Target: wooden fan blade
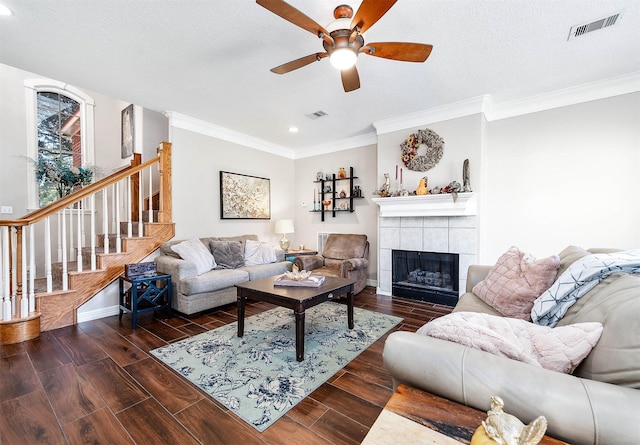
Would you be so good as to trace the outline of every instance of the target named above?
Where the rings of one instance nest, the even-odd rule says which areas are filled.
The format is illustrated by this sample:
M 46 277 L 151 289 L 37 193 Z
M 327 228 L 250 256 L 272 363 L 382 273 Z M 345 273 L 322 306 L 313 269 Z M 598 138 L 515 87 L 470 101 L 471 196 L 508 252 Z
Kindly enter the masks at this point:
M 364 0 L 355 15 L 351 25 L 352 29 L 358 27 L 360 33 L 363 33 L 377 22 L 396 2 L 398 0 Z
M 429 56 L 433 48 L 432 45 L 416 43 L 402 42 L 379 42 L 375 43 L 371 43 L 362 48 L 359 51 L 373 56 L 401 61 L 418 62 L 424 62 Z
M 308 31 L 318 36 L 324 35 L 329 36 L 329 32 L 315 21 L 287 3 L 281 0 L 256 0 L 256 3 L 277 15 L 299 27 Z
M 279 74 L 284 74 L 307 65 L 315 61 L 319 61 L 323 58 L 328 56 L 328 53 L 324 52 L 325 53 L 317 53 L 306 56 L 289 62 L 274 68 L 269 71 Z
M 341 70 L 341 75 L 343 86 L 345 92 L 349 92 L 360 88 L 360 82 L 358 72 L 355 65 L 353 67 L 345 70 Z

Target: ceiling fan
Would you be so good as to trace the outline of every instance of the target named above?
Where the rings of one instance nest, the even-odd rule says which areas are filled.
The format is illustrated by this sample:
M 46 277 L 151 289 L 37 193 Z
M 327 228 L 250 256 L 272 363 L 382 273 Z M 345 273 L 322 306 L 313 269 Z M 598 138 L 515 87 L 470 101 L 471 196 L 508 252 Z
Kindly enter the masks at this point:
M 397 0 L 363 0 L 354 17 L 352 8 L 347 5 L 337 6 L 334 11 L 335 20 L 325 27 L 323 27 L 297 9 L 282 0 L 256 0 L 256 3 L 293 24 L 316 35 L 323 40 L 324 52 L 318 52 L 289 62 L 271 69 L 275 74 L 283 74 L 305 66 L 313 62 L 329 57 L 333 66 L 340 69 L 344 92 L 354 91 L 360 87 L 359 75 L 355 65 L 358 54 L 363 53 L 369 55 L 398 61 L 423 62 L 427 59 L 433 49 L 432 45 L 404 42 L 382 42 L 365 44 L 362 34 L 373 25 L 395 4 Z

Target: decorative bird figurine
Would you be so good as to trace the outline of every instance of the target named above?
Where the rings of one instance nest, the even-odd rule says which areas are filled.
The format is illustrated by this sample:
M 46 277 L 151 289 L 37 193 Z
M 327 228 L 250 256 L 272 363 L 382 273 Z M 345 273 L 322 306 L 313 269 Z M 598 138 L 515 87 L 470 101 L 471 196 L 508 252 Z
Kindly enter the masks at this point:
M 516 417 L 503 411 L 504 403 L 500 397 L 496 396 L 491 396 L 491 407 L 486 420 L 481 423 L 487 435 L 496 443 L 502 445 L 534 445 L 538 444 L 545 434 L 547 426 L 547 421 L 544 416 L 540 416 L 527 425 L 525 425 Z

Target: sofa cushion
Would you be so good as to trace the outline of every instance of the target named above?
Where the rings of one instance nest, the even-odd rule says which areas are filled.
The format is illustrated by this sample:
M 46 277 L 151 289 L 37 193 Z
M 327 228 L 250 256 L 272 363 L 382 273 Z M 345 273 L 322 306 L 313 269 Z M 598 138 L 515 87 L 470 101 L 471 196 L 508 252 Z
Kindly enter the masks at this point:
M 524 320 L 471 312 L 457 312 L 435 319 L 421 327 L 416 333 L 458 343 L 481 350 L 555 371 L 569 373 L 586 357 L 599 340 L 603 330 L 602 324 L 597 322 L 580 323 L 553 328 L 539 326 Z
M 249 273 L 241 269 L 219 269 L 212 270 L 196 277 L 187 278 L 180 281 L 178 287 L 180 293 L 188 296 L 207 292 L 211 292 L 226 288 L 249 280 Z
M 209 244 L 211 252 L 217 265 L 216 269 L 233 269 L 244 265 L 244 251 L 242 241 L 217 241 L 213 240 Z
M 589 379 L 640 389 L 640 299 L 640 276 L 627 274 L 615 274 L 606 278 L 576 302 L 558 323 L 557 327 L 575 323 L 595 321 L 602 323 L 604 327 L 602 337 L 592 352 L 575 371 L 575 375 Z
M 210 241 L 240 241 L 244 249 L 244 244 L 247 239 L 258 240 L 258 235 L 249 234 L 245 235 L 226 237 L 208 237 L 200 238 L 200 240 L 205 246 L 209 246 Z M 160 251 L 165 255 L 171 256 L 176 258 L 180 258 L 180 256 L 174 252 L 171 247 L 183 241 L 181 240 L 172 240 L 164 243 L 160 246 Z
M 246 271 L 249 275 L 249 280 L 254 280 L 282 274 L 291 269 L 291 262 L 285 261 L 279 262 L 260 265 L 250 266 L 245 266 L 240 269 Z
M 531 320 L 531 311 L 534 301 L 554 282 L 561 259 L 556 255 L 538 260 L 528 254 L 521 251 L 516 247 L 512 247 L 503 254 L 489 272 L 486 278 L 472 288 L 474 294 L 505 316 L 527 320 Z
M 171 249 L 175 252 L 180 255 L 181 258 L 196 264 L 197 273 L 199 275 L 216 267 L 215 261 L 209 249 L 198 239 L 194 237 L 194 239 L 187 240 L 172 246 Z
M 566 271 L 571 264 L 581 258 L 591 254 L 592 253 L 580 247 L 574 246 L 569 246 L 562 250 L 559 255 L 560 259 L 560 265 L 557 272 L 556 279 L 564 272 Z
M 245 265 L 249 266 L 266 264 L 271 263 L 275 263 L 277 259 L 275 250 L 275 246 L 269 243 L 251 240 L 247 240 L 245 244 L 244 259 Z

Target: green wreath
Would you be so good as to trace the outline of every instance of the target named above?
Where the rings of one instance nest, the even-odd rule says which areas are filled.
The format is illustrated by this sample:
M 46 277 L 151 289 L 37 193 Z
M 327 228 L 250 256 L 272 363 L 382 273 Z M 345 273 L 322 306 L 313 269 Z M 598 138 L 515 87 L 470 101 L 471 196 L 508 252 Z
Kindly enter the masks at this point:
M 415 171 L 426 171 L 434 167 L 442 158 L 444 146 L 444 140 L 435 132 L 429 129 L 425 129 L 411 135 L 401 144 L 402 152 L 401 158 L 405 166 L 409 169 Z M 418 148 L 422 145 L 427 146 L 427 151 L 425 155 L 418 155 Z

